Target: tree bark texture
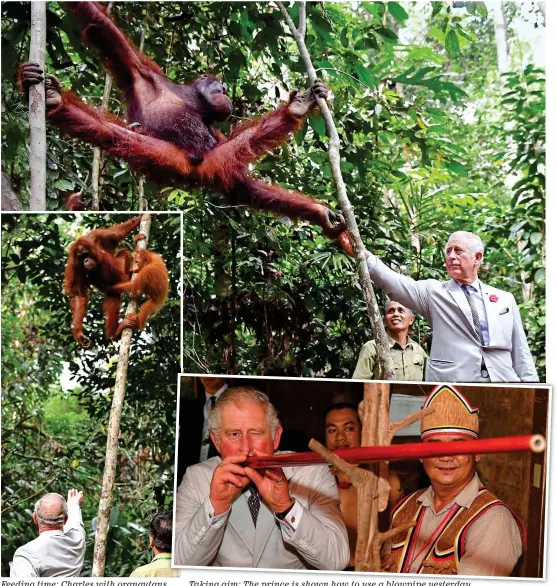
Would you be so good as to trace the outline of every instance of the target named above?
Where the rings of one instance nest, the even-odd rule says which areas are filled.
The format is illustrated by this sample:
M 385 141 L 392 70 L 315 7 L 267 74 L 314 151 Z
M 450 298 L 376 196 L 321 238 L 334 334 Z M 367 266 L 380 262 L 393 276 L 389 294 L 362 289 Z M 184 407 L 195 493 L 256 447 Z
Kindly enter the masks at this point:
M 3 170 L 1 173 L 1 211 L 21 211 L 22 209 L 21 203 L 16 193 L 13 189 L 9 177 Z
M 102 161 L 102 152 L 100 147 L 93 147 L 93 155 L 91 181 L 92 199 L 91 209 L 94 211 L 99 211 L 100 207 L 100 173 Z M 105 82 L 101 106 L 101 110 L 103 113 L 107 113 L 109 102 L 112 86 L 112 76 L 106 71 L 105 78 Z M 107 13 L 110 14 L 112 8 L 113 2 L 109 2 L 107 9 Z
M 30 183 L 29 209 L 33 211 L 46 211 L 46 119 L 45 86 L 44 82 L 30 87 L 29 92 L 29 117 L 30 139 L 29 155 Z M 46 28 L 46 3 L 42 1 L 31 2 L 31 37 L 29 57 L 29 61 L 36 63 L 44 70 L 45 66 Z

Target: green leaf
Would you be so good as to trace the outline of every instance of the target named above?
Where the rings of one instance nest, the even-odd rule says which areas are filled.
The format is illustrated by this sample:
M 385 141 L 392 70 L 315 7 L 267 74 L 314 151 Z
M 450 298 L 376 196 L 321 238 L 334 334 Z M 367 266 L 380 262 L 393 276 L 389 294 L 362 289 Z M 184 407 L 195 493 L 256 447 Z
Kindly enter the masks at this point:
M 354 66 L 354 70 L 361 81 L 370 87 L 374 87 L 376 83 L 376 79 L 368 69 L 359 63 L 355 63 Z
M 409 16 L 405 9 L 397 2 L 388 2 L 387 6 L 390 13 L 398 22 L 404 22 Z
M 68 180 L 64 179 L 58 179 L 54 184 L 54 188 L 58 189 L 62 191 L 71 191 L 75 189 L 75 182 L 73 181 Z
M 544 282 L 545 280 L 545 269 L 543 268 L 539 268 L 536 272 L 534 276 L 534 280 L 536 284 L 540 284 Z
M 354 50 L 373 49 L 378 49 L 378 42 L 374 36 L 370 35 L 370 36 L 360 39 L 354 46 Z
M 482 17 L 487 19 L 488 17 L 488 10 L 485 4 L 485 2 L 475 2 L 478 11 Z
M 455 161 L 451 161 L 446 163 L 446 167 L 450 170 L 456 174 L 460 176 L 466 176 L 467 172 L 466 167 L 460 163 L 459 163 Z
M 530 235 L 530 242 L 534 245 L 536 245 L 540 243 L 543 237 L 542 233 L 538 232 L 535 232 Z
M 457 55 L 460 47 L 459 42 L 458 36 L 454 29 L 450 29 L 446 35 L 445 40 L 445 47 L 449 55 L 453 60 Z
M 436 16 L 440 11 L 442 7 L 446 5 L 444 2 L 436 0 L 431 2 L 432 8 L 432 18 Z
M 382 36 L 384 38 L 391 41 L 398 41 L 398 37 L 396 33 L 391 29 L 383 27 L 379 27 L 381 28 L 376 29 L 376 32 Z
M 341 43 L 344 48 L 348 48 L 349 44 L 348 35 L 348 30 L 345 26 L 342 31 L 340 37 Z
M 319 115 L 311 115 L 307 118 L 309 119 L 309 123 L 312 128 L 319 136 L 324 137 L 326 136 L 326 127 L 324 119 Z
M 313 20 L 312 25 L 315 31 L 323 40 L 332 45 L 336 44 L 335 43 L 333 38 L 328 30 L 327 30 L 322 26 L 314 21 Z

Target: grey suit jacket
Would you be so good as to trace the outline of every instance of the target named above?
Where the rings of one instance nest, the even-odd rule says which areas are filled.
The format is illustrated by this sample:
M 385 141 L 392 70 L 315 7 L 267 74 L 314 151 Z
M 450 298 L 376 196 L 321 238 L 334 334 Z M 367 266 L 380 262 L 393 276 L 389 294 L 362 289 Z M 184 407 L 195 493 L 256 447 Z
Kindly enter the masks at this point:
M 269 509 L 262 502 L 255 528 L 244 494 L 240 494 L 233 503 L 228 518 L 221 527 L 215 528 L 208 517 L 203 504 L 209 497 L 209 491 L 214 469 L 222 460 L 218 456 L 188 468 L 177 491 L 175 523 L 174 563 L 178 565 L 240 567 L 251 568 L 343 570 L 348 564 L 350 557 L 347 532 L 340 511 L 337 487 L 333 476 L 326 465 L 289 468 L 283 468 L 289 483 L 290 494 L 304 507 L 296 529 L 290 537 Z
M 426 375 L 426 381 L 445 382 L 490 382 L 481 375 L 481 362 L 483 357 L 491 382 L 512 382 L 519 381 L 538 382 L 538 378 L 523 328 L 519 311 L 513 295 L 482 283 L 481 287 L 484 298 L 489 331 L 489 345 L 482 347 L 475 334 L 470 307 L 462 290 L 455 280 L 439 281 L 432 279 L 416 281 L 393 271 L 375 256 L 371 254 L 367 261 L 371 278 L 390 298 L 423 315 L 432 328 L 432 345 Z

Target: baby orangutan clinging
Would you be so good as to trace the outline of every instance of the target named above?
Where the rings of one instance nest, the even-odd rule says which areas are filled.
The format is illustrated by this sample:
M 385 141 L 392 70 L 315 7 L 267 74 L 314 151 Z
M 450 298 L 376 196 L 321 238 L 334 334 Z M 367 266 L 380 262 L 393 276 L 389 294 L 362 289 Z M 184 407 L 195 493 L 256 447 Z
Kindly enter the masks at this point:
M 92 286 L 104 295 L 103 310 L 105 317 L 105 326 L 106 336 L 111 339 L 117 336 L 119 311 L 121 307 L 121 294 L 110 289 L 118 283 L 130 281 L 132 262 L 131 253 L 125 248 L 118 248 L 119 243 L 140 224 L 141 216 L 137 216 L 125 222 L 108 228 L 95 229 L 72 243 L 66 265 L 64 279 L 64 291 L 69 298 L 73 317 L 72 332 L 77 343 L 86 348 L 92 344 L 85 336 L 83 330 L 83 321 L 87 312 L 89 297 L 89 290 Z
M 136 298 L 142 294 L 148 298 L 141 307 L 138 315 L 134 314 L 126 315 L 116 331 L 117 338 L 125 328 L 131 328 L 135 330 L 142 330 L 150 316 L 159 310 L 164 304 L 167 298 L 169 283 L 168 272 L 161 256 L 151 251 L 145 250 L 136 250 L 131 272 L 136 274 L 132 281 L 120 283 L 110 288 L 116 294 L 127 293 Z M 135 235 L 134 242 L 146 238 L 142 233 Z

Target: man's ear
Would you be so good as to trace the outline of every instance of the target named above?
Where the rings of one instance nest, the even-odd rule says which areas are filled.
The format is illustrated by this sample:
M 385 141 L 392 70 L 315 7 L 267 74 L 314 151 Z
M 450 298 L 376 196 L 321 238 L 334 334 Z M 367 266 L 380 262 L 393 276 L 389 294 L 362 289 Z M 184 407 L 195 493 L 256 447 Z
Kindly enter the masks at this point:
M 38 527 L 39 523 L 38 518 L 35 512 L 33 512 L 32 517 L 34 524 L 36 524 Z
M 220 455 L 220 450 L 218 437 L 212 430 L 210 433 L 210 437 L 215 447 L 219 453 Z
M 412 326 L 412 324 L 413 324 L 415 320 L 415 316 L 411 314 L 410 319 L 409 325 Z
M 282 434 L 283 430 L 282 426 L 278 425 L 276 429 L 274 440 L 274 450 L 276 451 L 278 448 Z
M 477 251 L 475 255 L 475 259 L 478 265 L 481 261 L 483 257 L 483 253 L 481 251 Z
M 149 547 L 152 548 L 154 547 L 154 539 L 152 534 L 149 534 Z
M 474 457 L 475 462 L 478 463 L 480 461 L 481 457 L 481 455 L 480 454 L 476 454 Z

